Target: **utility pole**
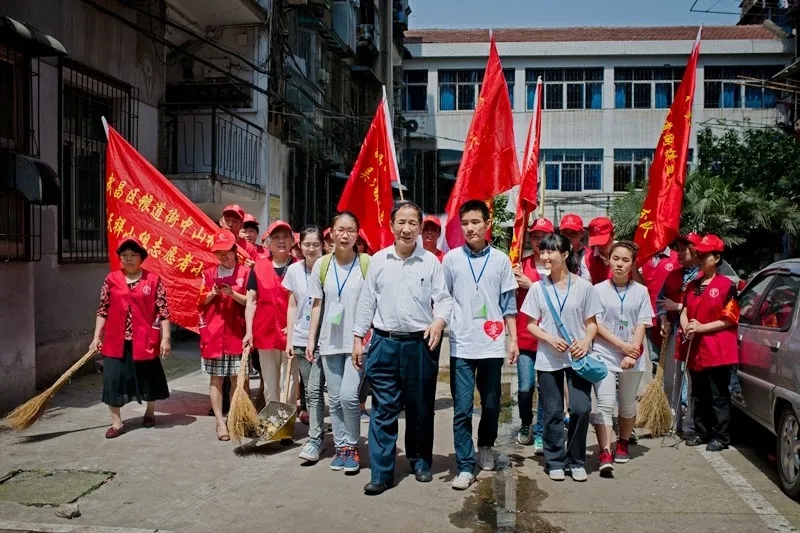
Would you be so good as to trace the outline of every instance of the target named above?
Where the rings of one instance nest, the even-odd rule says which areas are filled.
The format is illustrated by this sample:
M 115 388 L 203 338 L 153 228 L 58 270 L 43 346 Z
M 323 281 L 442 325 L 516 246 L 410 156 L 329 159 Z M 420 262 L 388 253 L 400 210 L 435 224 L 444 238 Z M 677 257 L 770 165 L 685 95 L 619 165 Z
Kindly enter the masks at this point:
M 391 124 L 394 124 L 394 111 L 393 107 L 394 101 L 393 70 L 393 37 L 394 15 L 393 0 L 374 0 L 379 1 L 380 29 L 380 51 L 379 64 L 380 74 L 387 91 L 387 98 Z

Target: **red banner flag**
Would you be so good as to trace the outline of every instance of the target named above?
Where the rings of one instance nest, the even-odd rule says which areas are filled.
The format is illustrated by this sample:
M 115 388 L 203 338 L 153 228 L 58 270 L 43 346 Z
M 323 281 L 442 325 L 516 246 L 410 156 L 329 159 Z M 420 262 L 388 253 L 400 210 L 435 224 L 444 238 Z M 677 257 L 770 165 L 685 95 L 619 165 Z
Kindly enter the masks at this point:
M 466 200 L 474 199 L 486 201 L 518 184 L 520 180 L 520 174 L 515 144 L 513 118 L 507 86 L 493 35 L 490 44 L 490 52 L 477 104 L 467 136 L 461 162 L 455 184 L 446 207 L 447 219 L 445 234 L 448 245 L 451 249 L 464 244 L 457 210 Z
M 540 76 L 537 82 L 534 110 L 527 135 L 524 157 L 524 162 L 515 218 L 513 234 L 509 254 L 512 264 L 517 264 L 521 259 L 525 232 L 529 222 L 530 214 L 534 212 L 538 203 L 538 189 L 539 157 L 541 133 L 542 105 L 543 96 L 542 91 L 544 85 Z
M 370 249 L 376 251 L 391 245 L 394 241 L 390 218 L 394 202 L 392 191 L 392 181 L 400 182 L 393 137 L 390 127 L 388 105 L 384 87 L 384 95 L 379 105 L 361 148 L 337 207 L 339 211 L 350 211 L 358 217 Z
M 665 122 L 649 173 L 647 194 L 641 210 L 634 241 L 639 247 L 636 263 L 641 266 L 670 244 L 679 233 L 691 127 L 692 109 L 694 99 L 696 72 L 700 46 L 700 30 L 687 64 L 681 84 L 676 92 Z
M 143 267 L 160 276 L 166 289 L 171 315 L 171 321 L 187 329 L 196 329 L 199 317 L 197 304 L 204 269 L 217 262 L 211 249 L 213 238 L 219 227 L 130 145 L 118 132 L 109 126 L 106 160 L 106 196 L 107 236 L 111 271 L 122 268 L 116 251 L 121 241 L 130 237 L 137 238 L 149 254 Z

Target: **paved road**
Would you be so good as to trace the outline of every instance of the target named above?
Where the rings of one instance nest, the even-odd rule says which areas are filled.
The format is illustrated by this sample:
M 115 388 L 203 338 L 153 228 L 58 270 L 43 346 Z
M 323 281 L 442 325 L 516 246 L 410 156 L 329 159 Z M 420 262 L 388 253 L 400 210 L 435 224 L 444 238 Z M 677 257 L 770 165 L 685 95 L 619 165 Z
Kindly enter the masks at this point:
M 338 531 L 359 532 L 578 532 L 617 531 L 660 532 L 679 530 L 718 532 L 794 531 L 800 524 L 800 505 L 781 494 L 768 452 L 774 441 L 765 433 L 748 425 L 742 446 L 714 455 L 682 446 L 662 445 L 661 439 L 646 439 L 632 449 L 634 460 L 617 468 L 614 479 L 600 479 L 593 456 L 587 459 L 590 475 L 588 483 L 552 482 L 544 474 L 542 460 L 514 442 L 516 409 L 507 412 L 498 443 L 504 466 L 498 473 L 481 473 L 478 483 L 465 493 L 451 490 L 449 483 L 453 478 L 452 413 L 446 374 L 442 374 L 437 404 L 434 482 L 417 484 L 402 459 L 398 462 L 397 487 L 377 498 L 367 498 L 361 491 L 368 478 L 369 459 L 361 473 L 352 477 L 328 470 L 326 462 L 304 468 L 296 457 L 307 428 L 298 423 L 295 446 L 238 447 L 215 440 L 213 419 L 207 416 L 207 381 L 199 372 L 194 346 L 182 346 L 169 364 L 172 397 L 158 406 L 158 426 L 148 430 L 138 424 L 144 409 L 134 404 L 122 410 L 131 430 L 112 442 L 102 438 L 107 425 L 107 410 L 100 402 L 100 375 L 89 375 L 76 379 L 56 397 L 49 413 L 25 434 L 0 433 L 0 475 L 19 469 L 71 469 L 115 472 L 113 479 L 78 499 L 82 517 L 69 521 L 55 517 L 53 509 L 0 500 L 0 530 L 102 533 L 154 531 L 194 532 L 219 531 L 246 532 L 263 530 L 273 532 Z M 597 452 L 592 436 L 589 453 Z M 514 380 L 511 369 L 505 379 Z

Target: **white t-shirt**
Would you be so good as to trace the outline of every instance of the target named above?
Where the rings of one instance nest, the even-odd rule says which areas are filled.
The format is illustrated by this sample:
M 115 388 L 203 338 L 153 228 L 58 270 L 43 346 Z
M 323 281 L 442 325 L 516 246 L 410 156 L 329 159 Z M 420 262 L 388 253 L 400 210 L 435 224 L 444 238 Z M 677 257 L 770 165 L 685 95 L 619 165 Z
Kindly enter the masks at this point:
M 615 288 L 611 280 L 595 284 L 594 289 L 604 309 L 598 319 L 598 324 L 602 324 L 616 336 L 627 342 L 632 342 L 636 326 L 643 324 L 651 328 L 654 314 L 646 287 L 634 281 L 630 282 L 628 288 Z M 621 372 L 622 352 L 598 334 L 595 338 L 594 345 L 594 352 L 604 360 L 609 370 L 615 372 Z M 630 371 L 646 371 L 650 363 L 646 353 L 637 359 L 637 364 Z
M 491 248 L 487 254 L 479 257 L 468 257 L 463 248 L 459 247 L 448 252 L 445 256 L 442 264 L 446 285 L 454 300 L 453 314 L 450 323 L 450 356 L 467 359 L 502 358 L 506 356 L 506 334 L 503 313 L 500 307 L 500 294 L 517 289 L 517 285 L 508 256 L 496 248 Z M 478 286 L 474 281 L 479 278 Z
M 291 264 L 288 268 L 282 282 L 282 286 L 293 294 L 297 303 L 297 306 L 292 336 L 293 346 L 304 347 L 308 344 L 308 337 L 313 299 L 308 293 L 310 272 L 308 270 L 305 261 L 298 261 Z
M 601 313 L 603 308 L 591 283 L 576 275 L 571 274 L 569 287 L 562 290 L 557 289 L 558 299 L 549 278 L 534 283 L 527 294 L 520 311 L 535 320 L 541 319 L 539 327 L 549 334 L 560 337 L 556 323 L 550 311 L 542 291 L 547 290 L 557 313 L 562 303 L 561 319 L 573 341 L 584 337 L 586 332 L 586 320 Z M 560 353 L 547 343 L 540 341 L 538 347 L 535 368 L 542 371 L 554 371 L 569 367 L 571 363 L 569 352 Z
M 335 258 L 331 259 L 325 279 L 324 294 L 320 281 L 320 270 L 324 260 L 320 259 L 316 262 L 309 277 L 308 296 L 317 299 L 324 299 L 324 308 L 317 345 L 320 355 L 348 354 L 352 352 L 354 338 L 353 329 L 358 301 L 364 281 L 358 255 L 356 255 L 355 262 L 344 267 L 338 264 Z M 340 310 L 341 316 L 336 324 L 331 321 Z M 342 289 L 339 297 L 339 288 Z

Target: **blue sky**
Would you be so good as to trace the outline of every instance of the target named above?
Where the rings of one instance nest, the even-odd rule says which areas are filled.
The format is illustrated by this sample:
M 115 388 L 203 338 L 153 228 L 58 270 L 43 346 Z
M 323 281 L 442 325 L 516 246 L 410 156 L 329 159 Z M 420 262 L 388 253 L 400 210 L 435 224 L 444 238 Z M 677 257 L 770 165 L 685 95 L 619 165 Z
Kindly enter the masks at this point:
M 735 15 L 727 15 L 692 12 L 693 0 L 503 0 L 409 0 L 412 11 L 409 20 L 410 28 L 490 28 L 515 27 L 613 26 L 720 25 L 735 24 L 738 19 Z M 697 0 L 696 8 L 732 13 L 737 11 L 740 0 Z

